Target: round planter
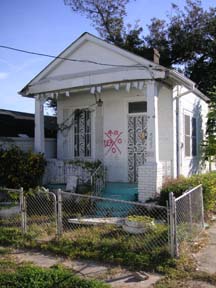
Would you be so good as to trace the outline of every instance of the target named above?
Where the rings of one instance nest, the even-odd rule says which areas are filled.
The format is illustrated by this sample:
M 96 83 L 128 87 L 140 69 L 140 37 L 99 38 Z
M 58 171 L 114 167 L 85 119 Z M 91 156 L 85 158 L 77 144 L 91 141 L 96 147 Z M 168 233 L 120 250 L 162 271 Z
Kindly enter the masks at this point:
M 146 222 L 147 223 L 140 221 L 133 221 L 126 219 L 125 220 L 125 224 L 123 226 L 123 230 L 129 233 L 134 234 L 141 234 L 146 232 L 154 228 L 154 221 L 148 222 L 150 223 Z
M 129 233 L 132 234 L 142 234 L 146 232 L 146 229 L 144 228 L 138 228 L 125 225 L 122 226 L 122 227 L 124 231 Z

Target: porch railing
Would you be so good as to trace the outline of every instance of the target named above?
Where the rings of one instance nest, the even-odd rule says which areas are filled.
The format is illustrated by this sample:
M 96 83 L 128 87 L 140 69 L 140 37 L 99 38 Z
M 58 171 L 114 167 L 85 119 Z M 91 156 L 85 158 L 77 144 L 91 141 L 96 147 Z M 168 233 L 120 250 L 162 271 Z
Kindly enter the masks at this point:
M 78 165 L 70 163 L 68 163 L 62 160 L 52 159 L 48 159 L 47 162 L 46 172 L 44 176 L 44 184 L 57 184 L 62 183 L 66 184 L 67 182 L 68 177 L 73 176 L 77 176 L 79 180 L 79 183 L 85 183 L 89 181 L 91 176 L 91 171 Z
M 105 166 L 101 163 L 96 170 L 95 170 L 91 176 L 91 183 L 92 191 L 94 195 L 100 195 L 105 186 L 106 179 L 106 173 Z

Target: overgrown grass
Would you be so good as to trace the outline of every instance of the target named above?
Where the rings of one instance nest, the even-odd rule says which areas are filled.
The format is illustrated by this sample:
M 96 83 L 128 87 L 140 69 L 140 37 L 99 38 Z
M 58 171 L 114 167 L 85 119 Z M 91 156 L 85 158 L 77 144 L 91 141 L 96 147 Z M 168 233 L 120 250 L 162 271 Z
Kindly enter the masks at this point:
M 195 287 L 192 281 L 199 281 L 211 284 L 216 286 L 216 275 L 204 272 L 198 271 L 196 269 L 196 262 L 194 258 L 191 253 L 191 248 L 186 244 L 188 243 L 183 243 L 180 248 L 181 252 L 180 254 L 180 258 L 174 260 L 174 266 L 164 266 L 162 270 L 166 276 L 161 280 L 155 284 L 154 288 L 174 288 Z M 199 287 L 197 282 L 196 284 L 198 288 Z M 190 281 L 192 282 L 190 287 Z
M 29 264 L 18 264 L 13 262 L 6 259 L 0 259 L 0 287 L 3 288 L 40 288 L 107 288 L 111 286 L 96 280 L 90 280 L 82 279 L 73 274 L 67 269 L 60 266 L 55 266 L 51 268 L 42 268 Z
M 191 287 L 195 288 L 194 283 L 192 286 L 193 281 L 199 281 L 210 284 L 216 287 L 216 275 L 205 272 L 197 271 L 192 271 L 176 270 L 179 268 L 177 267 L 173 269 L 166 273 L 166 276 L 161 280 L 155 284 L 154 288 L 182 288 L 186 287 L 190 288 Z M 192 281 L 191 286 L 189 285 L 190 281 Z M 197 287 L 202 287 L 197 285 L 199 284 L 196 282 Z
M 116 234 L 113 240 L 108 237 L 102 238 L 102 230 L 97 227 L 90 229 L 82 228 L 77 231 L 77 234 L 68 232 L 61 239 L 47 242 L 37 242 L 34 235 L 30 233 L 23 236 L 18 229 L 0 227 L 0 245 L 5 245 L 15 247 L 37 248 L 42 250 L 51 251 L 56 254 L 65 255 L 73 259 L 78 258 L 100 260 L 111 263 L 124 265 L 134 270 L 156 271 L 164 274 L 166 276 L 153 287 L 158 288 L 169 288 L 190 287 L 188 283 L 191 280 L 202 281 L 216 286 L 216 275 L 196 271 L 196 264 L 191 254 L 190 249 L 187 243 L 182 243 L 180 249 L 181 251 L 179 259 L 171 259 L 165 247 L 160 248 L 156 245 L 150 254 L 142 250 L 142 243 L 138 244 L 133 237 L 125 239 L 120 235 Z M 2 260 L 5 254 L 9 251 L 7 247 L 2 249 L 2 255 L 0 262 L 0 287 L 12 287 L 16 288 L 27 287 L 35 288 L 52 287 L 72 288 L 81 287 L 90 288 L 109 287 L 96 281 L 84 281 L 71 274 L 68 270 L 58 267 L 47 269 L 38 268 L 28 264 L 17 265 L 16 263 L 6 260 Z M 109 233 L 108 229 L 103 229 L 103 233 Z M 148 239 L 153 242 L 153 237 Z M 34 283 L 31 287 L 29 283 Z
M 15 247 L 21 247 L 36 248 L 47 251 L 51 251 L 57 254 L 67 256 L 73 259 L 85 259 L 101 261 L 105 263 L 110 263 L 127 267 L 133 270 L 161 271 L 161 267 L 168 265 L 172 265 L 173 260 L 170 257 L 167 245 L 167 227 L 164 225 L 158 225 L 157 232 L 148 233 L 143 237 L 137 237 L 137 235 L 124 234 L 120 233 L 117 228 L 107 226 L 105 227 L 92 227 L 90 228 L 82 227 L 74 231 L 65 233 L 63 237 L 49 241 L 39 242 L 35 240 L 38 236 L 36 233 L 32 232 L 23 236 L 18 229 L 2 227 L 0 229 L 0 245 L 11 245 Z

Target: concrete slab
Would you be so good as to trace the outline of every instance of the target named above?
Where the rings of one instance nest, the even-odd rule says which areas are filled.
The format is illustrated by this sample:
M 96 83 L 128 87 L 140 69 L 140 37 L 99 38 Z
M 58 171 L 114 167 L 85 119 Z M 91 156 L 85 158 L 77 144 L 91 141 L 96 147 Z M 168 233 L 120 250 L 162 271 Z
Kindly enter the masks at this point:
M 198 270 L 205 272 L 212 273 L 210 274 L 216 273 L 216 223 L 215 223 L 208 229 L 209 239 L 209 243 L 195 255 L 198 265 Z

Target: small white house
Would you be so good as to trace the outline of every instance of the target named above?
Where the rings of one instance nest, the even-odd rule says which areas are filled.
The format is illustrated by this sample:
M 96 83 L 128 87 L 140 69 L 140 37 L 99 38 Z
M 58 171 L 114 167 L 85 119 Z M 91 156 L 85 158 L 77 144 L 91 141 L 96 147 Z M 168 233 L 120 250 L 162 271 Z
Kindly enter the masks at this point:
M 139 200 L 144 201 L 159 191 L 163 181 L 168 177 L 187 176 L 191 174 L 201 172 L 200 159 L 200 143 L 205 132 L 206 122 L 206 117 L 208 110 L 208 98 L 195 88 L 195 83 L 179 73 L 159 65 L 159 56 L 155 55 L 155 63 L 106 42 L 88 33 L 84 33 L 43 70 L 19 92 L 23 96 L 35 98 L 35 149 L 39 152 L 44 152 L 44 127 L 43 104 L 49 98 L 57 99 L 57 119 L 59 127 L 57 141 L 57 160 L 70 160 L 74 159 L 91 160 L 101 160 L 107 168 L 107 181 L 114 182 L 138 182 Z

